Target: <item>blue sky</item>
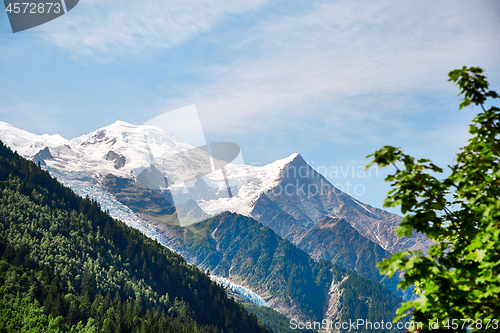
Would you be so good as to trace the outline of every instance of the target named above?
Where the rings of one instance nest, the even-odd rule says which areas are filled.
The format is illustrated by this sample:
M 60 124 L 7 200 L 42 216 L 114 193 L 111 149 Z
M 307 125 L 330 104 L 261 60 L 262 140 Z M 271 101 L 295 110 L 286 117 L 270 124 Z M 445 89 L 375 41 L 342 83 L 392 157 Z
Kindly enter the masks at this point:
M 236 1 L 82 0 L 71 12 L 53 21 L 26 31 L 12 34 L 6 13 L 0 15 L 0 120 L 37 134 L 58 133 L 69 139 L 92 131 L 118 120 L 139 124 L 170 110 L 196 103 L 208 141 L 233 141 L 241 146 L 245 161 L 254 165 L 265 164 L 298 151 L 313 166 L 329 170 L 355 168 L 356 173 L 329 177 L 332 182 L 347 190 L 347 180 L 351 185 L 349 194 L 379 208 L 389 187 L 382 181 L 385 170 L 368 178 L 360 178 L 357 171 L 368 162 L 364 157 L 385 144 L 400 146 L 417 157 L 429 157 L 442 166 L 450 163 L 458 148 L 466 144 L 468 124 L 478 110 L 469 109 L 458 112 L 457 88 L 447 80 L 447 72 L 465 65 L 483 67 L 493 89 L 500 92 L 500 3 L 496 0 L 461 1 L 274 1 L 258 0 Z

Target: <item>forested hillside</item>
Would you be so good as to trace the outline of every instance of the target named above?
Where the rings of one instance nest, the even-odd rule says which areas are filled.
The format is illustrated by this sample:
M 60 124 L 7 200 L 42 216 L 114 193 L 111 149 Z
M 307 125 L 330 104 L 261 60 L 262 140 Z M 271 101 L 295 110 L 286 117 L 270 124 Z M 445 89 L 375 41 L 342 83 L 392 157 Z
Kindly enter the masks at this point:
M 295 244 L 315 259 L 326 259 L 338 264 L 345 268 L 356 271 L 360 275 L 381 283 L 390 290 L 400 295 L 403 295 L 402 291 L 397 287 L 399 280 L 396 275 L 390 278 L 381 274 L 375 265 L 383 259 L 390 257 L 390 253 L 377 244 L 362 235 L 343 219 L 326 217 L 318 222 L 311 228 L 296 238 Z
M 304 329 L 301 330 L 297 328 L 293 329 L 291 327 L 291 323 L 290 319 L 269 307 L 262 306 L 262 307 L 249 303 L 243 303 L 243 305 L 248 312 L 254 314 L 258 317 L 260 322 L 264 324 L 271 329 L 272 329 L 273 333 L 317 333 L 317 331 L 310 330 Z
M 258 323 L 255 316 L 247 313 L 240 304 L 226 297 L 225 291 L 194 266 L 187 264 L 183 258 L 121 222 L 112 219 L 96 202 L 78 197 L 69 189 L 62 186 L 38 166 L 18 156 L 0 142 L 0 332 L 36 331 L 43 332 L 271 332 Z
M 207 221 L 191 225 L 187 227 L 171 226 L 171 234 L 177 234 L 179 243 L 183 243 L 182 254 L 191 262 L 218 275 L 229 276 L 235 281 L 245 284 L 262 295 L 268 295 L 268 303 L 276 309 L 283 311 L 290 317 L 298 319 L 310 319 L 321 320 L 325 318 L 339 320 L 355 320 L 359 318 L 365 318 L 372 321 L 391 320 L 395 315 L 395 310 L 403 300 L 378 283 L 343 268 L 327 260 L 315 261 L 303 251 L 288 241 L 282 239 L 269 228 L 248 217 L 232 213 L 224 213 Z
M 383 320 L 392 319 L 402 299 L 398 297 L 378 283 L 360 276 L 327 260 L 314 261 L 311 257 L 291 243 L 279 237 L 274 231 L 251 218 L 235 214 L 225 213 L 204 222 L 182 227 L 175 223 L 175 215 L 166 214 L 164 208 L 169 202 L 156 193 L 141 188 L 129 181 L 113 177 L 107 177 L 106 183 L 109 190 L 114 193 L 119 200 L 146 218 L 162 231 L 162 237 L 188 260 L 203 269 L 209 269 L 212 273 L 230 278 L 237 283 L 243 284 L 265 297 L 269 304 L 289 317 L 299 319 L 314 318 L 318 320 L 325 318 L 338 320 L 364 318 Z M 331 235 L 332 248 L 337 244 Z M 374 259 L 364 255 L 364 260 Z M 151 200 L 143 200 L 149 196 Z

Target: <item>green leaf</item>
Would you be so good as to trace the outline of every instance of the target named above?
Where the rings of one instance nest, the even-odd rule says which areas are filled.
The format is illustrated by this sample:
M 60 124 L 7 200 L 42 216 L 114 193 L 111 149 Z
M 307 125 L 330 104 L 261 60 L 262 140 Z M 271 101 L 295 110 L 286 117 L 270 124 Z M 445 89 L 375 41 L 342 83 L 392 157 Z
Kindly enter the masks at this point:
M 481 111 L 474 119 L 468 130 L 473 136 L 462 149 L 446 172 L 426 158 L 415 158 L 406 154 L 399 148 L 385 146 L 368 157 L 374 157 L 369 166 L 376 164 L 380 167 L 394 166 L 396 170 L 386 178 L 392 188 L 384 202 L 384 207 L 399 207 L 405 216 L 394 232 L 399 236 L 411 237 L 414 232 L 422 232 L 437 244 L 429 247 L 428 256 L 424 257 L 422 253 L 404 251 L 392 255 L 391 259 L 385 259 L 378 265 L 380 272 L 391 276 L 397 271 L 405 271 L 404 278 L 399 284 L 403 289 L 415 283 L 420 294 L 412 301 L 402 304 L 398 312 L 402 317 L 404 311 L 413 308 L 414 320 L 424 322 L 431 320 L 500 318 L 500 243 L 500 108 L 493 106 L 487 109 L 483 106 L 488 98 L 499 98 L 498 94 L 491 90 L 481 68 L 465 66 L 449 73 L 449 79 L 459 86 L 462 99 L 459 109 L 472 105 L 479 105 Z M 428 172 L 450 174 L 443 180 L 437 179 Z

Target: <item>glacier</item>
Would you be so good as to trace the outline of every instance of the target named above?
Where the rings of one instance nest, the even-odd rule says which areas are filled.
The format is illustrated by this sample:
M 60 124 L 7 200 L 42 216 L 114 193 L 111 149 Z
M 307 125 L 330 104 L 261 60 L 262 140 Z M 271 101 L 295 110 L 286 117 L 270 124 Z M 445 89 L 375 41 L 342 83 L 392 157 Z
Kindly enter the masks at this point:
M 122 121 L 118 121 L 85 135 L 68 140 L 58 135 L 36 135 L 14 127 L 9 124 L 0 121 L 0 139 L 25 158 L 32 160 L 35 155 L 47 146 L 53 158 L 44 160 L 49 169 L 62 171 L 67 175 L 81 173 L 88 176 L 83 182 L 91 182 L 91 179 L 97 180 L 109 174 L 122 178 L 135 179 L 140 172 L 154 164 L 169 180 L 168 188 L 173 196 L 180 196 L 193 186 L 194 181 L 175 184 L 176 177 L 191 179 L 201 169 L 200 158 L 197 154 L 183 154 L 181 161 L 175 161 L 176 154 L 194 148 L 181 141 L 170 133 L 151 125 L 133 125 Z M 216 215 L 228 211 L 250 217 L 255 203 L 262 194 L 278 185 L 281 173 L 285 166 L 299 155 L 295 153 L 290 156 L 263 166 L 256 166 L 230 163 L 224 167 L 224 173 L 218 170 L 203 177 L 206 184 L 213 188 L 217 195 L 217 199 L 206 199 L 186 196 L 185 201 L 192 198 L 207 215 Z M 123 157 L 125 163 L 117 168 L 112 159 L 106 158 L 110 154 Z M 67 181 L 72 181 L 77 188 L 81 189 L 85 186 L 71 175 Z M 228 189 L 225 177 L 235 194 L 231 197 L 222 194 Z M 238 163 L 243 162 L 240 154 Z M 172 169 L 177 171 L 172 175 Z M 60 176 L 62 180 L 67 177 Z
M 153 226 L 143 219 L 129 208 L 121 203 L 112 195 L 106 190 L 100 182 L 91 176 L 80 172 L 62 172 L 56 169 L 48 169 L 49 173 L 61 183 L 65 186 L 71 188 L 74 192 L 83 197 L 87 196 L 100 204 L 102 210 L 107 211 L 114 218 L 120 220 L 129 226 L 137 229 L 147 236 L 158 241 L 158 242 L 172 251 L 177 252 L 172 248 L 168 246 L 166 241 L 157 228 Z M 261 297 L 249 289 L 237 284 L 235 284 L 226 278 L 214 275 L 210 275 L 211 280 L 228 289 L 241 297 L 245 300 L 258 306 L 269 306 Z
M 269 307 L 266 301 L 262 299 L 262 298 L 252 291 L 240 285 L 235 284 L 226 278 L 214 275 L 210 275 L 211 280 L 215 281 L 218 284 L 225 288 L 226 288 L 242 297 L 244 299 L 258 306 L 262 306 Z

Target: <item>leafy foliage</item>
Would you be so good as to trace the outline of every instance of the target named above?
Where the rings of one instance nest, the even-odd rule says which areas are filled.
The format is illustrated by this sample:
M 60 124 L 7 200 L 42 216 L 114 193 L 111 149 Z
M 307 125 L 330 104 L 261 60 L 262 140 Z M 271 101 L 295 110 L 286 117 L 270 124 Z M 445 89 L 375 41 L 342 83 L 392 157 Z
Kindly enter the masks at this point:
M 397 171 L 386 178 L 393 187 L 384 203 L 386 207 L 401 206 L 402 213 L 406 215 L 397 231 L 400 236 L 408 236 L 415 231 L 423 233 L 436 242 L 425 256 L 419 251 L 404 251 L 393 255 L 391 259 L 385 259 L 379 266 L 382 272 L 390 276 L 398 270 L 406 272 L 400 287 L 405 288 L 415 284 L 419 297 L 404 304 L 398 311 L 402 315 L 408 314 L 408 310 L 413 308 L 413 320 L 419 322 L 438 321 L 442 323 L 454 319 L 500 319 L 500 108 L 493 106 L 486 109 L 485 104 L 488 98 L 499 98 L 498 94 L 490 90 L 482 69 L 464 67 L 449 73 L 450 81 L 457 82 L 464 97 L 459 109 L 473 104 L 480 107 L 481 111 L 474 119 L 469 131 L 472 135 L 468 145 L 462 149 L 456 158 L 456 163 L 450 167 L 450 175 L 441 181 L 434 176 L 444 171 L 427 159 L 416 159 L 403 153 L 400 148 L 386 146 L 372 154 L 373 160 L 368 167 L 375 163 L 382 167 L 393 165 Z M 460 327 L 456 331 L 466 331 Z
M 165 332 L 270 332 L 259 324 L 256 317 L 249 314 L 233 300 L 227 298 L 225 290 L 210 280 L 202 271 L 186 263 L 183 258 L 102 211 L 97 202 L 79 197 L 69 189 L 61 185 L 38 166 L 18 156 L 0 142 L 0 332 Z

